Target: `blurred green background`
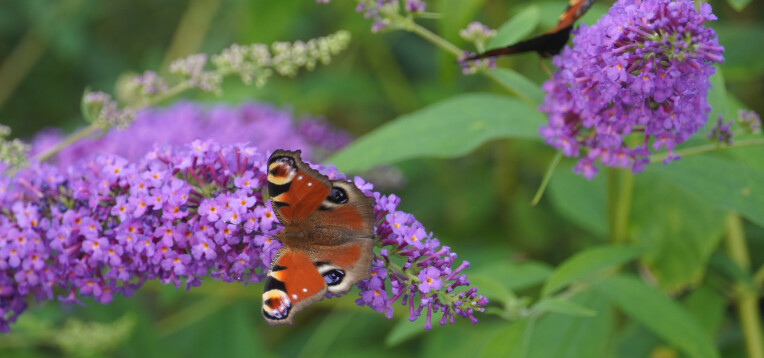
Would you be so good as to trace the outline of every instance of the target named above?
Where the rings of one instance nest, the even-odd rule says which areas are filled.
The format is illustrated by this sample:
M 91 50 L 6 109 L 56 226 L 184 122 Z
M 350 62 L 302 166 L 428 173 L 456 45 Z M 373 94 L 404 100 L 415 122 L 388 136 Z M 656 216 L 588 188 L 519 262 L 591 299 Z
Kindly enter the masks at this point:
M 335 0 L 324 6 L 309 0 L 292 1 L 242 0 L 8 0 L 0 2 L 0 123 L 10 126 L 16 136 L 28 139 L 45 126 L 71 130 L 83 125 L 78 106 L 84 87 L 112 93 L 121 76 L 149 69 L 164 72 L 172 59 L 196 52 L 216 53 L 233 43 L 306 40 L 346 28 L 353 36 L 350 48 L 334 58 L 333 63 L 290 79 L 274 77 L 261 89 L 242 85 L 237 78 L 227 78 L 222 96 L 191 92 L 186 98 L 207 102 L 265 101 L 292 109 L 297 114 L 319 115 L 359 136 L 392 119 L 454 95 L 469 92 L 505 92 L 482 76 L 463 76 L 454 59 L 415 35 L 400 31 L 372 34 L 369 21 L 355 12 L 355 1 Z M 408 323 L 404 307 L 397 306 L 392 321 L 367 308 L 355 307 L 355 291 L 342 298 L 321 301 L 300 314 L 294 327 L 269 327 L 259 314 L 262 286 L 209 282 L 188 292 L 151 282 L 130 298 L 118 298 L 106 307 L 88 300 L 86 307 L 34 303 L 9 334 L 0 336 L 1 357 L 115 356 L 120 357 L 319 356 L 474 356 L 506 329 L 506 322 L 494 315 L 480 315 L 478 325 L 462 322 L 423 333 L 422 322 Z M 397 164 L 405 178 L 405 185 L 383 189 L 403 197 L 401 209 L 414 214 L 439 239 L 472 264 L 467 273 L 476 284 L 500 282 L 502 287 L 530 297 L 538 295 L 538 286 L 560 262 L 584 248 L 606 242 L 604 177 L 589 183 L 569 172 L 573 161 L 564 161 L 546 198 L 536 208 L 528 205 L 555 151 L 539 141 L 504 140 L 491 142 L 461 159 L 414 159 Z M 711 1 L 720 20 L 711 24 L 727 49 L 722 69 L 729 93 L 746 107 L 764 113 L 764 3 L 755 0 L 739 13 L 723 1 Z M 597 296 L 585 294 L 575 299 L 601 313 L 594 319 L 558 315 L 538 324 L 549 326 L 550 345 L 573 339 L 579 330 L 607 333 L 616 326 L 619 334 L 604 342 L 576 343 L 617 356 L 680 356 L 637 323 L 614 319 L 614 309 Z M 457 35 L 469 21 L 480 20 L 494 29 L 532 3 L 542 10 L 536 34 L 554 26 L 565 1 L 429 0 L 427 10 L 444 13 L 440 19 L 418 21 L 448 40 L 471 50 Z M 698 310 L 718 312 L 716 342 L 725 357 L 741 354 L 741 335 L 723 297 L 719 292 L 701 297 L 714 301 Z M 642 194 L 634 205 L 650 206 L 651 200 L 673 195 L 677 201 L 702 215 L 719 216 L 715 209 L 695 209 L 697 199 L 662 185 L 661 179 L 647 173 L 638 184 Z M 541 84 L 548 76 L 533 53 L 500 60 L 500 66 L 510 67 Z M 681 299 L 689 286 L 710 290 L 700 272 L 669 287 Z M 764 230 L 746 222 L 752 252 L 764 252 Z M 652 217 L 636 219 L 630 237 L 650 236 Z M 723 229 L 712 222 L 695 230 L 710 234 L 717 245 Z M 609 7 L 609 1 L 601 1 L 584 20 L 591 23 Z M 595 200 L 587 213 L 565 203 L 577 200 Z M 580 193 L 601 193 L 599 198 L 575 198 Z M 761 255 L 754 258 L 754 268 L 761 264 Z

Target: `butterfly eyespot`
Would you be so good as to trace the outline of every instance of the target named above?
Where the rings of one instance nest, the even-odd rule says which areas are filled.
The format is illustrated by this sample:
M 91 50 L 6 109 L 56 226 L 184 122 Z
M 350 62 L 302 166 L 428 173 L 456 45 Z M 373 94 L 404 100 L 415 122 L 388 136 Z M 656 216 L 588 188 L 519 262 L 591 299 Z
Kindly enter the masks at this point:
M 348 202 L 348 198 L 347 194 L 344 189 L 337 187 L 332 187 L 331 191 L 327 199 L 328 200 L 333 203 L 338 204 L 343 204 Z
M 329 286 L 333 286 L 338 284 L 341 283 L 345 275 L 345 273 L 343 270 L 335 269 L 327 272 L 323 274 L 324 279 L 327 285 Z

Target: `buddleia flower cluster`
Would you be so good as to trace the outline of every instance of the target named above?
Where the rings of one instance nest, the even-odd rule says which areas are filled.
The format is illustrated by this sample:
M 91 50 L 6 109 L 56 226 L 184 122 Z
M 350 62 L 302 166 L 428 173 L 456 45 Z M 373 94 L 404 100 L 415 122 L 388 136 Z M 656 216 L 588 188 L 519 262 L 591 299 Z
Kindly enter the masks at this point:
M 413 215 L 397 210 L 401 198 L 394 195 L 385 196 L 377 192 L 371 192 L 373 186 L 356 177 L 355 183 L 361 190 L 375 198 L 374 212 L 377 220 L 376 231 L 378 243 L 382 248 L 372 262 L 371 279 L 359 282 L 360 298 L 355 302 L 359 305 L 366 305 L 378 312 L 383 312 L 388 318 L 392 317 L 394 303 L 400 300 L 400 304 L 408 308 L 409 320 L 413 321 L 424 314 L 424 329 L 431 330 L 433 315 L 439 315 L 439 324 L 453 323 L 456 316 L 467 318 L 476 323 L 475 313 L 483 311 L 489 300 L 478 294 L 476 287 L 470 287 L 470 283 L 463 271 L 470 266 L 468 260 L 458 263 L 457 256 L 448 246 L 443 246 Z
M 549 115 L 548 123 L 539 130 L 546 142 L 570 157 L 581 157 L 574 170 L 587 178 L 592 178 L 598 172 L 597 163 L 610 167 L 629 168 L 634 172 L 640 172 L 648 162 L 652 151 L 664 149 L 669 153 L 665 163 L 679 158 L 673 151 L 676 145 L 685 141 L 706 123 L 710 109 L 706 99 L 714 64 L 723 61 L 723 48 L 719 45 L 716 33 L 704 25 L 704 21 L 715 20 L 709 4 L 702 3 L 698 12 L 691 0 L 618 0 L 596 24 L 590 27 L 582 25 L 576 30 L 572 48 L 567 46 L 552 62 L 558 69 L 551 80 L 542 85 L 547 94 L 541 109 Z
M 260 282 L 281 244 L 273 238 L 282 229 L 265 197 L 267 152 L 245 144 L 220 145 L 213 141 L 196 140 L 186 145 L 166 145 L 154 148 L 135 162 L 113 154 L 103 154 L 77 162 L 64 168 L 49 164 L 34 163 L 11 176 L 0 179 L 0 331 L 8 331 L 11 325 L 26 308 L 31 297 L 44 301 L 81 302 L 86 296 L 106 305 L 117 295 L 129 296 L 149 279 L 189 289 L 208 279 L 247 283 Z M 428 313 L 444 308 L 451 319 L 456 315 L 471 317 L 486 302 L 471 289 L 458 293 L 454 288 L 468 284 L 461 271 L 466 265 L 450 270 L 455 255 L 446 248 L 438 248 L 437 240 L 428 238 L 420 225 L 406 238 L 395 241 L 388 231 L 396 223 L 383 220 L 376 228 L 383 251 L 375 260 L 374 278 L 365 284 L 365 289 L 386 290 L 380 297 L 407 295 L 408 302 L 414 302 L 413 292 L 421 292 L 420 307 L 428 307 Z M 395 201 L 378 193 L 372 193 L 377 200 L 377 214 L 386 217 L 382 210 L 393 210 Z M 418 258 L 398 269 L 381 264 L 395 257 Z M 333 178 L 342 177 L 332 168 L 324 168 Z M 402 242 L 416 239 L 422 243 L 408 247 Z M 390 285 L 378 281 L 382 275 L 389 275 Z M 356 178 L 357 183 L 368 192 L 372 188 Z
M 313 160 L 319 160 L 350 142 L 351 137 L 346 131 L 335 128 L 322 118 L 305 116 L 297 119 L 290 111 L 277 108 L 269 104 L 252 102 L 232 106 L 228 105 L 203 105 L 186 101 L 182 101 L 165 108 L 148 108 L 137 112 L 134 122 L 126 130 L 109 130 L 100 137 L 83 139 L 63 149 L 52 158 L 52 162 L 62 167 L 73 164 L 82 159 L 98 154 L 115 154 L 132 161 L 141 159 L 146 152 L 158 145 L 169 144 L 182 145 L 200 138 L 210 139 L 222 144 L 230 144 L 248 142 L 257 143 L 260 150 L 291 149 L 301 148 L 306 158 Z M 54 130 L 44 130 L 32 140 L 32 154 L 44 152 L 63 140 L 65 136 Z
M 11 132 L 10 128 L 0 124 L 0 173 L 7 168 L 17 168 L 26 164 L 27 162 L 27 153 L 30 149 L 29 145 L 17 139 L 8 140 L 7 138 Z

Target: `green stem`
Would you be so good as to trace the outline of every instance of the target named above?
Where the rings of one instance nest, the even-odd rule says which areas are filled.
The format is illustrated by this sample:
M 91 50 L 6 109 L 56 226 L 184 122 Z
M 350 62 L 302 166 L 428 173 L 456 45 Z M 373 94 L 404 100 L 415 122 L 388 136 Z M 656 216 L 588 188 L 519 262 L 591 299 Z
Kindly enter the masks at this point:
M 681 157 L 685 157 L 704 153 L 719 150 L 733 148 L 743 147 L 764 145 L 764 138 L 757 138 L 753 139 L 748 139 L 735 142 L 731 145 L 722 145 L 715 143 L 690 147 L 675 151 L 675 153 L 680 155 Z M 650 163 L 652 164 L 661 162 L 669 155 L 666 153 L 651 156 Z
M 462 56 L 464 52 L 462 49 L 411 20 L 408 20 L 403 22 L 402 28 L 417 34 L 440 48 L 458 58 Z M 493 73 L 489 70 L 480 70 L 479 72 L 495 82 L 500 86 L 533 107 L 535 107 L 534 102 L 526 95 L 509 86 L 501 80 Z
M 59 152 L 73 143 L 91 135 L 100 129 L 103 129 L 103 125 L 99 123 L 92 123 L 88 126 L 80 129 L 71 134 L 53 147 L 44 152 L 37 154 L 34 159 L 41 162 L 46 161 L 50 159 Z M 136 105 L 129 107 L 128 110 L 136 110 L 159 103 L 191 88 L 190 81 L 184 81 L 172 87 L 166 91 Z
M 464 51 L 460 48 L 439 36 L 422 26 L 416 23 L 411 20 L 404 23 L 403 28 L 416 34 L 417 34 L 435 45 L 457 57 L 457 58 L 462 56 Z
M 735 305 L 737 310 L 741 328 L 744 338 L 748 358 L 764 358 L 764 331 L 762 330 L 761 313 L 758 306 L 758 300 L 757 293 L 747 288 L 744 284 L 738 283 L 736 287 Z M 730 256 L 735 263 L 745 272 L 749 272 L 750 268 L 750 262 L 742 220 L 737 213 L 730 213 L 726 220 L 726 232 L 727 236 L 726 245 Z
M 34 159 L 41 162 L 46 161 L 53 157 L 56 154 L 68 146 L 79 140 L 84 138 L 92 134 L 102 127 L 95 124 L 92 124 L 88 126 L 77 131 L 73 133 L 57 144 L 44 152 L 37 154 Z
M 610 228 L 611 242 L 618 244 L 626 242 L 628 222 L 630 211 L 633 189 L 634 178 L 632 173 L 624 170 L 610 169 L 608 172 L 608 209 Z
M 222 0 L 192 0 L 188 6 L 177 27 L 160 69 L 166 70 L 172 60 L 190 55 L 198 50 L 202 43 L 213 19 L 216 14 Z
M 555 156 L 552 161 L 547 168 L 547 169 L 540 185 L 534 197 L 531 202 L 531 206 L 537 205 L 544 193 L 552 176 L 562 157 L 562 151 L 559 151 Z
M 757 271 L 754 276 L 754 283 L 755 281 L 757 287 L 760 289 L 764 286 L 764 265 L 762 265 Z

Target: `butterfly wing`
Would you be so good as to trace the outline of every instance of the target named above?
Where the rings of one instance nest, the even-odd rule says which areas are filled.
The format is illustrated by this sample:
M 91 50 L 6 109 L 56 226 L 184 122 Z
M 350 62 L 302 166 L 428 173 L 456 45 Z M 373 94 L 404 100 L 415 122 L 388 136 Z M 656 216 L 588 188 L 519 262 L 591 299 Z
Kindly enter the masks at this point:
M 578 19 L 584 15 L 594 2 L 594 0 L 570 0 L 567 9 L 560 15 L 558 23 L 555 28 L 550 31 L 550 33 L 554 33 L 559 31 L 564 28 L 572 26 Z
M 331 184 L 327 178 L 300 160 L 300 151 L 293 151 L 277 150 L 270 157 L 268 161 L 268 173 L 267 177 L 269 194 L 271 198 L 275 212 L 280 222 L 285 226 L 306 221 L 308 217 L 316 211 L 329 194 L 331 189 Z
M 265 286 L 263 295 L 262 312 L 264 317 L 269 324 L 293 323 L 294 314 L 309 304 L 322 299 L 327 289 L 327 284 L 306 252 L 283 246 L 274 258 L 265 281 Z
M 357 281 L 369 278 L 374 240 L 373 199 L 365 195 L 353 184 L 340 180 L 331 181 L 301 161 L 299 153 L 280 150 L 273 153 L 268 162 L 268 186 L 276 215 L 285 228 L 278 237 L 285 245 L 276 255 L 266 278 L 263 299 L 263 315 L 270 324 L 292 323 L 294 314 L 308 305 L 323 298 L 327 291 L 336 294 L 347 292 Z
M 468 61 L 498 56 L 515 54 L 534 51 L 543 57 L 550 57 L 559 53 L 568 41 L 573 26 L 576 20 L 585 14 L 594 2 L 594 0 L 570 0 L 567 9 L 562 13 L 556 26 L 551 30 L 538 36 L 504 47 L 490 50 L 481 54 L 476 55 L 465 58 L 464 60 Z

